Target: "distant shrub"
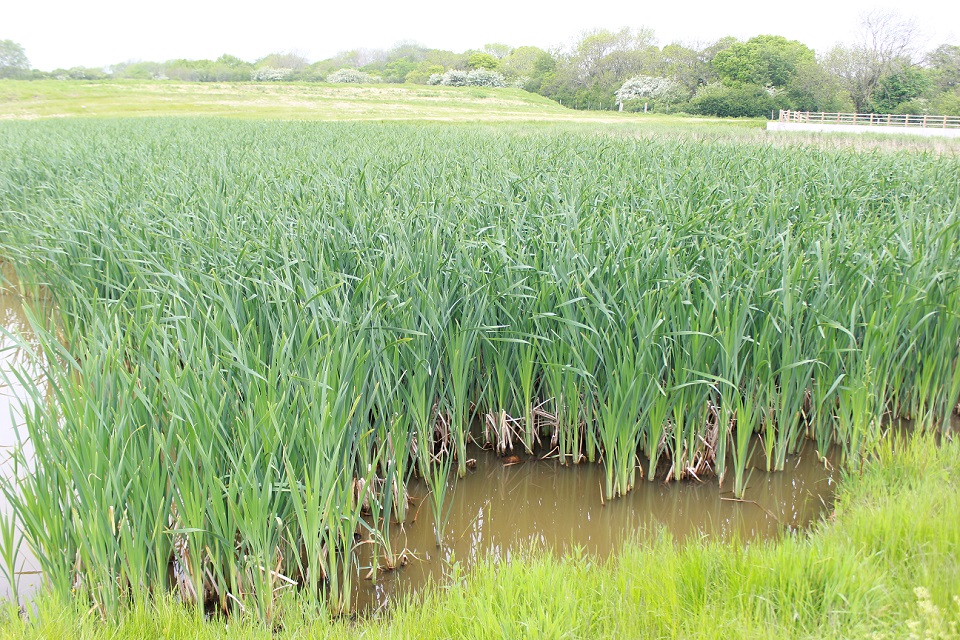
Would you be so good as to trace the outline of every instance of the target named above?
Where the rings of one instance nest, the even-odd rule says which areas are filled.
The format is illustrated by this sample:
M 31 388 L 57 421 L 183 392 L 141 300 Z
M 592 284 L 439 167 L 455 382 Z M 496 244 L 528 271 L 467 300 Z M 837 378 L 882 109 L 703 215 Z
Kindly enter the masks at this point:
M 952 92 L 948 93 L 942 93 L 932 100 L 930 104 L 930 113 L 941 115 L 960 116 L 960 86 Z
M 109 77 L 102 69 L 96 68 L 78 67 L 74 67 L 69 69 L 57 69 L 52 72 L 52 76 L 59 80 L 103 80 Z
M 251 74 L 251 80 L 256 81 L 279 81 L 287 79 L 293 72 L 293 70 L 289 68 L 283 68 L 263 67 L 258 69 L 253 70 Z
M 439 85 L 443 84 L 444 74 L 438 73 L 434 73 L 429 76 L 427 83 L 429 85 Z
M 442 65 L 430 64 L 423 62 L 415 69 L 407 73 L 404 78 L 404 83 L 421 84 L 430 84 L 430 79 L 435 75 L 441 78 L 444 68 Z
M 466 79 L 466 84 L 470 86 L 493 87 L 506 87 L 504 77 L 501 73 L 483 68 L 477 68 L 468 73 Z
M 933 113 L 930 107 L 930 101 L 925 98 L 916 98 L 911 100 L 899 103 L 895 108 L 889 111 L 893 114 L 925 115 Z
M 774 95 L 764 87 L 758 85 L 740 84 L 730 86 L 719 83 L 711 83 L 700 88 L 690 103 L 691 110 L 696 114 L 723 117 L 768 117 L 772 111 L 776 110 L 778 104 Z
M 443 73 L 440 84 L 447 86 L 466 86 L 468 83 L 467 79 L 469 74 L 465 71 L 453 69 Z
M 111 74 L 113 78 L 122 79 L 149 80 L 158 79 L 163 75 L 162 64 L 151 62 L 133 62 L 131 63 L 123 63 L 113 66 Z
M 333 72 L 327 76 L 326 81 L 332 83 L 356 83 L 358 84 L 379 82 L 379 78 L 370 74 L 354 69 L 344 68 Z

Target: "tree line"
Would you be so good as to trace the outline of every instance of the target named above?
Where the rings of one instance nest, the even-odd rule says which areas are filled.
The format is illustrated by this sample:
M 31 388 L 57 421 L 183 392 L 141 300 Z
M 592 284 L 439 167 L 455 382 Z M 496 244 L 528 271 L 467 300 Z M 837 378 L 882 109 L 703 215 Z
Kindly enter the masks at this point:
M 495 43 L 459 53 L 405 42 L 386 50 L 354 49 L 314 63 L 298 52 L 274 53 L 252 62 L 226 54 L 214 60 L 171 60 L 164 62 L 125 62 L 102 69 L 77 67 L 44 72 L 30 69 L 24 50 L 12 41 L 0 41 L 0 77 L 75 79 L 79 80 L 148 79 L 207 82 L 268 81 L 435 84 L 509 86 L 540 94 L 575 109 L 633 110 L 674 112 L 731 117 L 770 117 L 780 109 L 823 111 L 960 115 L 960 45 L 944 44 L 928 52 L 917 51 L 917 27 L 893 13 L 876 11 L 863 16 L 857 39 L 851 44 L 841 44 L 820 55 L 803 43 L 775 35 L 759 35 L 744 41 L 729 36 L 710 43 L 671 43 L 660 47 L 651 29 L 593 30 L 582 34 L 571 46 L 552 50 Z

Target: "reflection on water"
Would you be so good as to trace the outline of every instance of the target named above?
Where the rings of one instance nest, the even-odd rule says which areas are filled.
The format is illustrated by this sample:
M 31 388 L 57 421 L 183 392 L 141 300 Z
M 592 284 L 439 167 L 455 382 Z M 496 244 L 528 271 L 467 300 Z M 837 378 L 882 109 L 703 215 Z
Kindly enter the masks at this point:
M 624 497 L 605 503 L 601 498 L 604 476 L 602 465 L 590 464 L 568 467 L 534 458 L 510 466 L 490 452 L 473 449 L 470 455 L 477 459 L 477 467 L 466 478 L 452 483 L 453 500 L 442 547 L 435 546 L 432 514 L 426 501 L 411 508 L 419 512 L 416 522 L 397 528 L 391 536 L 395 552 L 407 551 L 408 566 L 380 574 L 376 583 L 361 579 L 354 592 L 359 609 L 368 611 L 386 606 L 398 592 L 414 590 L 428 580 L 440 579 L 453 561 L 465 568 L 482 559 L 509 560 L 512 553 L 534 544 L 561 553 L 576 547 L 602 558 L 616 551 L 625 540 L 651 539 L 661 527 L 678 539 L 702 535 L 744 541 L 770 537 L 806 526 L 826 512 L 833 499 L 834 476 L 811 446 L 789 459 L 785 473 L 768 474 L 758 469 L 752 475 L 743 501 L 735 501 L 728 487 L 720 487 L 715 480 L 665 484 L 643 480 Z M 410 492 L 422 500 L 427 494 L 425 487 L 413 487 Z M 361 566 L 361 577 L 369 572 Z
M 10 478 L 14 471 L 9 457 L 17 444 L 16 425 L 22 422 L 19 407 L 28 399 L 28 395 L 13 373 L 16 370 L 29 373 L 25 359 L 12 340 L 0 331 L 0 471 L 4 478 Z M 11 333 L 27 335 L 28 322 L 19 297 L 11 293 L 5 293 L 0 288 L 0 325 Z M 27 597 L 39 587 L 42 578 L 37 572 L 36 562 L 24 543 L 20 548 L 17 567 L 17 584 L 20 597 Z M 6 576 L 0 575 L 0 600 L 11 597 L 13 592 Z M 10 514 L 10 506 L 4 495 L 0 494 L 0 511 L 6 519 Z

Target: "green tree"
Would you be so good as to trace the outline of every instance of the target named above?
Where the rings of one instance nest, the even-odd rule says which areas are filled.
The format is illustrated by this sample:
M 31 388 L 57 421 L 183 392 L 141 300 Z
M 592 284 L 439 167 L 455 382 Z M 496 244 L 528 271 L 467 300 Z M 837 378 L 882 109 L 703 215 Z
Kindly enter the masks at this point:
M 786 87 L 793 79 L 802 65 L 815 62 L 815 54 L 813 50 L 798 41 L 787 39 L 781 36 L 767 35 L 759 35 L 742 43 L 738 42 L 726 49 L 717 53 L 712 64 L 723 82 L 730 83 L 741 83 L 777 87 Z
M 315 75 L 324 76 L 338 69 L 345 68 L 359 68 L 361 65 L 361 54 L 359 50 L 352 50 L 348 51 L 342 51 L 330 58 L 315 63 L 309 66 L 309 72 Z
M 209 60 L 199 60 L 177 59 L 165 62 L 162 67 L 162 73 L 165 77 L 176 80 L 189 82 L 206 81 L 213 81 L 212 68 L 213 62 Z
M 295 51 L 283 53 L 272 53 L 259 60 L 254 64 L 256 68 L 290 69 L 294 71 L 300 71 L 306 68 L 309 64 L 308 59 L 302 54 Z
M 429 51 L 430 50 L 414 41 L 401 41 L 395 45 L 387 54 L 386 58 L 388 62 L 392 60 L 404 58 L 417 63 L 424 61 Z
M 170 60 L 162 64 L 162 76 L 172 79 L 183 81 L 204 82 L 240 81 L 249 80 L 254 69 L 253 65 L 245 62 L 233 56 L 224 55 L 216 60 L 194 60 L 182 59 Z
M 656 66 L 652 71 L 657 75 L 671 78 L 686 87 L 690 96 L 700 86 L 707 84 L 717 78 L 711 63 L 717 52 L 711 50 L 715 44 L 708 47 L 690 46 L 678 43 L 671 43 L 662 48 Z
M 599 82 L 611 86 L 614 91 L 625 80 L 646 70 L 659 50 L 656 46 L 653 30 L 642 28 L 636 31 L 625 28 L 615 32 L 604 29 L 587 32 L 576 46 L 571 60 L 580 86 L 585 87 Z
M 224 54 L 217 58 L 215 62 L 219 65 L 236 68 L 247 68 L 253 65 L 236 56 Z
M 508 55 L 500 59 L 500 71 L 512 78 L 527 77 L 532 77 L 535 73 L 534 67 L 541 56 L 546 55 L 552 62 L 552 57 L 541 48 L 533 46 L 522 46 L 512 50 Z
M 603 29 L 586 32 L 570 51 L 559 54 L 556 58 L 554 69 L 539 81 L 539 92 L 574 108 L 615 108 L 615 93 L 626 79 L 638 75 L 648 75 L 645 71 L 654 67 L 660 50 L 656 47 L 653 31 L 646 29 L 632 30 L 625 28 L 615 32 Z
M 929 104 L 930 112 L 936 114 L 954 116 L 960 116 L 960 87 L 959 87 L 950 92 L 940 93 L 931 100 Z
M 430 77 L 435 74 L 443 75 L 444 69 L 442 65 L 433 64 L 428 61 L 424 60 L 413 70 L 407 73 L 403 82 L 415 84 L 427 84 Z
M 944 44 L 927 54 L 924 61 L 925 66 L 930 70 L 931 79 L 936 90 L 940 92 L 949 92 L 960 86 L 960 45 L 954 45 Z
M 163 75 L 163 68 L 160 63 L 145 61 L 130 61 L 113 65 L 111 70 L 113 78 L 144 80 L 148 80 L 158 78 Z
M 420 63 L 405 57 L 391 60 L 384 65 L 383 76 L 383 81 L 390 83 L 403 83 L 409 74 L 417 69 Z
M 477 69 L 481 68 L 491 70 L 497 70 L 500 65 L 500 61 L 492 55 L 488 53 L 478 52 L 470 55 L 467 64 L 472 69 Z
M 13 78 L 22 76 L 29 72 L 29 61 L 22 46 L 11 40 L 2 40 L 0 43 L 0 77 Z
M 511 46 L 503 43 L 490 43 L 484 45 L 481 51 L 490 55 L 499 60 L 501 60 L 511 53 L 513 49 Z
M 872 97 L 872 111 L 878 113 L 893 113 L 899 105 L 920 97 L 928 88 L 929 82 L 924 72 L 915 67 L 905 67 L 899 71 L 883 77 L 878 84 L 877 88 Z
M 458 68 L 465 68 L 467 65 L 467 60 L 469 56 L 463 53 L 458 53 L 446 50 L 434 49 L 426 51 L 425 59 L 433 64 L 442 65 L 445 69 Z
M 851 46 L 838 46 L 829 52 L 825 60 L 826 65 L 838 79 L 848 94 L 857 112 L 866 112 L 871 108 L 873 95 L 882 79 L 911 65 L 917 37 L 917 29 L 914 22 L 903 19 L 897 13 L 876 10 L 862 16 L 859 41 Z
M 530 68 L 529 78 L 524 86 L 525 90 L 546 95 L 545 88 L 553 83 L 557 64 L 556 58 L 548 52 L 541 50 L 536 56 Z
M 249 79 L 254 68 L 252 64 L 232 55 L 223 54 L 212 63 L 209 72 L 212 81 L 220 82 L 225 81 L 243 81 Z
M 848 111 L 853 108 L 837 77 L 830 73 L 828 69 L 817 61 L 807 61 L 800 64 L 785 91 L 786 107 L 796 110 L 803 111 L 837 112 Z

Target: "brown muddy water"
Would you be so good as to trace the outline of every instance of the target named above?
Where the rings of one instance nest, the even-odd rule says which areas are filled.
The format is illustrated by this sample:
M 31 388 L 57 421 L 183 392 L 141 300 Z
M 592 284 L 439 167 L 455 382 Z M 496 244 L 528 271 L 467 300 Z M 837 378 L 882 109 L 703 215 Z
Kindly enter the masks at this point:
M 642 480 L 626 496 L 606 502 L 601 498 L 605 475 L 601 465 L 585 463 L 571 467 L 529 456 L 511 465 L 493 453 L 474 447 L 467 454 L 477 460 L 477 466 L 465 478 L 450 482 L 451 510 L 441 546 L 437 548 L 426 487 L 415 483 L 409 490 L 414 499 L 409 520 L 416 520 L 394 528 L 391 539 L 395 554 L 406 554 L 407 565 L 378 575 L 376 582 L 365 578 L 370 568 L 361 565 L 355 594 L 358 611 L 370 613 L 386 608 L 399 594 L 414 592 L 430 581 L 440 581 L 456 567 L 461 571 L 486 558 L 505 563 L 518 552 L 535 547 L 561 554 L 579 550 L 603 559 L 615 553 L 627 541 L 652 540 L 662 529 L 679 540 L 702 536 L 745 542 L 795 532 L 822 518 L 832 506 L 837 473 L 823 463 L 811 443 L 798 455 L 789 457 L 785 472 L 769 474 L 758 468 L 753 472 L 743 501 L 735 501 L 729 485 L 722 487 L 714 479 L 667 484 Z M 757 468 L 763 459 L 756 457 Z
M 715 480 L 666 484 L 641 480 L 627 496 L 605 503 L 601 498 L 604 475 L 602 465 L 586 463 L 571 467 L 528 456 L 511 465 L 493 453 L 473 447 L 468 454 L 478 462 L 464 479 L 451 481 L 449 516 L 441 546 L 437 548 L 427 488 L 415 480 L 409 490 L 413 499 L 407 523 L 395 526 L 391 536 L 394 553 L 405 556 L 407 564 L 392 571 L 380 571 L 375 582 L 368 578 L 370 559 L 361 553 L 354 593 L 357 610 L 369 614 L 388 607 L 401 594 L 415 592 L 431 581 L 442 581 L 452 570 L 467 570 L 483 558 L 505 563 L 522 550 L 538 547 L 560 554 L 578 550 L 602 559 L 616 552 L 625 541 L 652 539 L 661 528 L 679 540 L 695 536 L 710 536 L 747 542 L 797 531 L 822 517 L 831 508 L 836 476 L 811 446 L 790 459 L 785 472 L 770 475 L 758 469 L 752 473 L 744 500 L 735 502 L 728 487 L 719 487 Z M 0 337 L 0 473 L 13 473 L 7 457 L 16 443 L 15 427 L 20 423 L 19 404 L 26 400 L 26 393 L 13 377 L 1 375 L 26 365 L 9 338 Z M 18 296 L 0 291 L 0 324 L 8 331 L 27 335 L 28 323 Z M 18 563 L 18 589 L 21 599 L 28 598 L 41 583 L 36 564 L 24 544 Z M 11 595 L 10 583 L 0 576 L 0 600 Z M 0 495 L 0 511 L 9 514 L 9 504 Z

